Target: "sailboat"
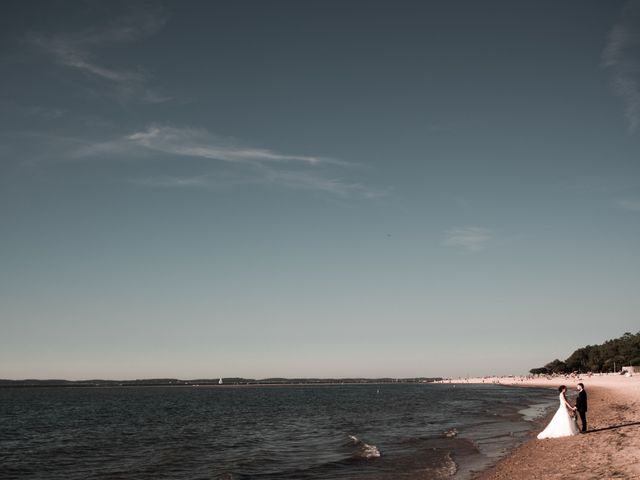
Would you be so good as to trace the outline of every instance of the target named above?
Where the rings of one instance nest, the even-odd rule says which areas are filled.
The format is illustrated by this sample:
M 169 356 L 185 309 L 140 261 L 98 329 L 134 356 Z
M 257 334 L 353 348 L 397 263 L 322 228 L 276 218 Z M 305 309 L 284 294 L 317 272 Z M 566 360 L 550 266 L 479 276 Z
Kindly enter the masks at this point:
M 222 378 L 220 378 L 218 384 L 221 385 L 223 384 L 223 382 Z

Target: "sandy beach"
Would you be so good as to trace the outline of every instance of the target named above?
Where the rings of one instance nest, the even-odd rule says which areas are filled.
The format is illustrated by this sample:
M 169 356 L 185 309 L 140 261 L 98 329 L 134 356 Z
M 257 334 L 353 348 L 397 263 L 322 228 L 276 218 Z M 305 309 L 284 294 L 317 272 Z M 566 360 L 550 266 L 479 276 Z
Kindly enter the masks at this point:
M 491 468 L 474 476 L 474 480 L 541 479 L 640 479 L 640 374 L 634 376 L 613 375 L 543 378 L 493 377 L 450 380 L 453 383 L 498 383 L 511 386 L 556 388 L 564 383 L 573 394 L 578 381 L 584 384 L 589 396 L 587 419 L 589 432 L 568 438 L 537 440 L 534 431 L 531 439 L 517 448 Z

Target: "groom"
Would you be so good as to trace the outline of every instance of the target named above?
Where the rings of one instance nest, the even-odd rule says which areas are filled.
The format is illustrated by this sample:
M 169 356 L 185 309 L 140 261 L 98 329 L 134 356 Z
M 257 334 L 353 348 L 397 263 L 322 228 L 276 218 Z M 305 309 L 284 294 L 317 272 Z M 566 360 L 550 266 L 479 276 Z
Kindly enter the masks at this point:
M 583 383 L 578 383 L 577 386 L 578 395 L 576 401 L 575 407 L 580 417 L 582 425 L 582 433 L 586 432 L 587 428 L 586 414 L 587 410 L 587 394 L 584 388 Z

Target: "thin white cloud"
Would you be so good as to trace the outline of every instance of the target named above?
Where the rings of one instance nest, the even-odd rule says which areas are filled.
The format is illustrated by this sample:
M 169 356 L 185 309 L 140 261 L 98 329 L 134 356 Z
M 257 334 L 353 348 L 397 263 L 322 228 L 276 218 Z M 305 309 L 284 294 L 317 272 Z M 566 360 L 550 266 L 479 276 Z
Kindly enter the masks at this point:
M 471 252 L 477 252 L 485 249 L 492 238 L 492 232 L 490 229 L 479 227 L 465 227 L 461 228 L 454 228 L 446 232 L 446 236 L 443 244 L 448 247 L 456 248 Z
M 618 201 L 618 204 L 622 209 L 635 212 L 640 212 L 640 199 L 623 199 Z
M 142 156 L 159 153 L 164 155 L 196 158 L 229 163 L 262 165 L 272 163 L 288 163 L 303 164 L 311 166 L 323 166 L 332 165 L 345 167 L 354 165 L 340 160 L 317 156 L 287 154 L 264 148 L 260 148 L 244 145 L 236 141 L 214 135 L 204 129 L 180 128 L 158 125 L 152 125 L 144 129 L 110 141 L 92 143 L 76 150 L 72 155 L 76 158 L 99 156 Z
M 215 136 L 204 130 L 152 125 L 146 129 L 127 136 L 124 141 L 136 146 L 168 154 L 229 162 L 256 162 L 260 163 L 267 162 L 300 162 L 312 165 L 318 165 L 324 163 L 330 163 L 339 164 L 344 163 L 335 160 L 314 156 L 282 154 L 271 150 L 242 146 Z
M 129 181 L 138 184 L 151 187 L 198 187 L 225 188 L 230 186 L 247 185 L 279 186 L 293 189 L 318 191 L 341 197 L 377 198 L 384 196 L 384 192 L 372 189 L 359 182 L 351 181 L 344 175 L 346 169 L 355 165 L 348 162 L 320 156 L 283 153 L 269 149 L 243 145 L 236 141 L 221 138 L 202 129 L 180 128 L 158 125 L 152 125 L 146 128 L 121 137 L 111 141 L 80 145 L 70 156 L 75 159 L 90 158 L 158 158 L 160 154 L 166 158 L 188 158 L 211 161 L 218 175 L 203 175 L 195 177 L 166 176 L 154 176 Z
M 343 198 L 356 197 L 370 199 L 382 197 L 384 193 L 375 191 L 360 184 L 346 181 L 341 179 L 327 178 L 319 174 L 281 171 L 271 173 L 267 175 L 261 175 L 254 171 L 250 174 L 241 175 L 223 175 L 221 179 L 216 175 L 202 175 L 194 177 L 157 176 L 129 179 L 129 183 L 155 188 L 204 188 L 224 190 L 240 186 L 250 186 L 283 187 L 288 189 L 312 191 L 320 192 Z
M 173 188 L 210 187 L 210 182 L 206 176 L 186 177 L 164 176 L 155 176 L 136 179 L 129 179 L 130 183 L 138 184 L 150 187 Z
M 320 191 L 343 197 L 354 196 L 352 195 L 370 199 L 385 196 L 383 192 L 376 191 L 360 183 L 355 182 L 351 182 L 343 178 L 326 176 L 315 172 L 305 171 L 283 171 L 271 170 L 266 174 L 264 178 L 267 183 L 285 186 L 289 188 Z
M 603 65 L 611 70 L 611 86 L 614 93 L 623 99 L 625 107 L 625 116 L 628 122 L 629 133 L 634 133 L 640 124 L 640 65 L 639 61 L 640 47 L 640 32 L 638 28 L 640 16 L 640 4 L 637 0 L 628 2 L 623 9 L 621 21 L 612 28 L 602 55 Z
M 264 171 L 260 172 L 255 171 L 232 174 L 228 172 L 221 174 L 211 174 L 188 177 L 171 176 L 163 175 L 129 179 L 129 183 L 154 188 L 206 188 L 220 190 L 243 186 L 283 187 L 288 189 L 312 191 L 320 192 L 343 198 L 353 197 L 370 198 L 376 198 L 383 195 L 367 188 L 363 185 L 340 179 L 323 177 L 323 175 L 309 172 L 277 171 Z
M 161 94 L 148 86 L 148 77 L 143 71 L 105 65 L 97 58 L 100 48 L 113 44 L 131 42 L 147 38 L 162 29 L 169 18 L 164 10 L 154 7 L 152 8 L 131 10 L 108 26 L 88 28 L 82 31 L 67 33 L 32 33 L 28 38 L 29 42 L 50 57 L 53 62 L 82 73 L 88 78 L 103 82 L 111 87 L 111 92 L 123 99 L 135 99 L 149 103 L 156 103 L 168 100 L 171 98 Z

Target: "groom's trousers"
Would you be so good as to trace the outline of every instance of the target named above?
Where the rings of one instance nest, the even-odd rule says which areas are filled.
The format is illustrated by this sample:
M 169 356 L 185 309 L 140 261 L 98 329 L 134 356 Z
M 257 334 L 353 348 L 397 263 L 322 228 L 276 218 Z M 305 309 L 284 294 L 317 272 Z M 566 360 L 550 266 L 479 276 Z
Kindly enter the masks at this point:
M 585 413 L 585 411 L 578 411 L 581 420 L 582 426 L 582 430 L 584 433 L 587 429 L 586 411 Z

